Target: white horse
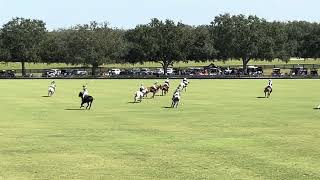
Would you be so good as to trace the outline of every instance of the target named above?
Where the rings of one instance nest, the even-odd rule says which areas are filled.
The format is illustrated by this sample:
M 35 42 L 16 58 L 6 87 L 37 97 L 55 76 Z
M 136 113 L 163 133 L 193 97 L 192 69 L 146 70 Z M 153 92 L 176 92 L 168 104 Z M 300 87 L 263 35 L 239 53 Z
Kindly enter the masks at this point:
M 51 97 L 55 92 L 55 88 L 51 86 L 49 86 L 48 91 L 48 96 Z
M 141 102 L 143 98 L 144 94 L 140 91 L 136 91 L 134 95 L 134 103 L 139 102 Z

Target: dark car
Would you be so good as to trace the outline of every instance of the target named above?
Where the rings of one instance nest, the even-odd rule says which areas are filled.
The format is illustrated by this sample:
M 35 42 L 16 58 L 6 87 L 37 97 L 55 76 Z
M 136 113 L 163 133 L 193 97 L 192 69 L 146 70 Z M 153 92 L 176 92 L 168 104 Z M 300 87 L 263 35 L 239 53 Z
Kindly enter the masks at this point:
M 72 70 L 62 69 L 61 71 L 61 75 L 65 77 L 70 76 L 72 76 Z
M 0 77 L 5 78 L 14 78 L 15 76 L 15 71 L 13 70 L 1 70 L 0 73 Z

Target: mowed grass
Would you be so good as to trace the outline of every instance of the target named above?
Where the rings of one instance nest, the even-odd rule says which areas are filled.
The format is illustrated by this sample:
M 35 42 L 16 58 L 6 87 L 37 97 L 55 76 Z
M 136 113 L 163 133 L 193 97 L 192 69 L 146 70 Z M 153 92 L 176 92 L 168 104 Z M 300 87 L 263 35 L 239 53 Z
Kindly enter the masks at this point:
M 262 91 L 267 82 L 266 80 L 192 80 L 188 91 L 182 94 L 182 100 L 178 109 L 169 109 L 172 91 L 180 81 L 173 81 L 169 96 L 157 96 L 153 99 L 147 99 L 139 104 L 132 104 L 133 94 L 142 82 L 146 85 L 152 85 L 154 80 L 56 80 L 58 92 L 51 98 L 46 97 L 49 80 L 0 80 L 1 99 L 0 134 L 0 179 L 291 179 L 320 179 L 320 110 L 313 109 L 320 103 L 320 80 L 274 80 L 274 91 L 270 99 L 258 98 L 264 95 Z M 89 93 L 96 97 L 91 110 L 78 110 L 80 101 L 77 96 L 83 83 L 88 83 Z

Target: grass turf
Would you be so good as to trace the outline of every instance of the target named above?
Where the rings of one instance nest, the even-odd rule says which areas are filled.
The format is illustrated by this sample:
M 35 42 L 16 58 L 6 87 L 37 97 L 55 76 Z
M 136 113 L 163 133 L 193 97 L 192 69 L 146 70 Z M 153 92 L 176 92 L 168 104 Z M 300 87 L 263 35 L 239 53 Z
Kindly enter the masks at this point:
M 174 88 L 170 88 L 170 94 L 164 97 L 158 96 L 153 99 L 147 99 L 139 104 L 132 104 L 133 94 L 142 81 L 146 85 L 151 85 L 153 81 L 145 80 L 56 80 L 58 92 L 51 98 L 46 97 L 49 80 L 0 80 L 1 101 L 0 134 L 0 179 L 320 179 L 320 110 L 313 109 L 320 103 L 318 91 L 320 87 L 320 80 L 274 80 L 274 91 L 270 99 L 258 98 L 263 96 L 263 88 L 266 84 L 267 80 L 192 80 L 188 92 L 182 94 L 182 100 L 179 109 L 169 109 L 171 95 Z M 90 111 L 78 109 L 80 100 L 77 96 L 83 83 L 88 83 L 89 92 L 96 98 Z M 172 87 L 176 87 L 179 81 L 172 81 Z

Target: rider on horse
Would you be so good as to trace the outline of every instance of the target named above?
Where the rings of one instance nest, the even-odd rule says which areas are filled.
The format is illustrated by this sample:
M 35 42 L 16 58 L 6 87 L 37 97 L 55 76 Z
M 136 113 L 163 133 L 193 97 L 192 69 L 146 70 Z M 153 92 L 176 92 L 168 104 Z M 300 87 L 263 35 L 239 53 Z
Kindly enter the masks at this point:
M 156 81 L 152 87 L 154 90 L 158 90 L 157 89 L 158 84 L 157 86 L 158 82 L 158 81 Z
M 140 90 L 142 93 L 145 89 L 145 88 L 142 83 L 140 86 Z
M 170 84 L 169 83 L 169 79 L 168 77 L 165 81 L 164 86 L 167 86 L 169 89 Z
M 273 80 L 269 79 L 268 84 L 268 86 L 266 86 L 271 88 L 271 93 L 272 91 L 272 81 Z
M 187 79 L 185 77 L 182 82 L 185 84 L 186 87 L 189 83 Z
M 87 85 L 83 85 L 83 93 L 82 91 L 83 95 L 83 98 L 87 97 L 88 95 L 89 97 L 88 88 L 87 90 Z
M 56 87 L 55 81 L 52 81 L 50 85 L 49 84 L 49 88 L 53 88 L 55 91 Z

